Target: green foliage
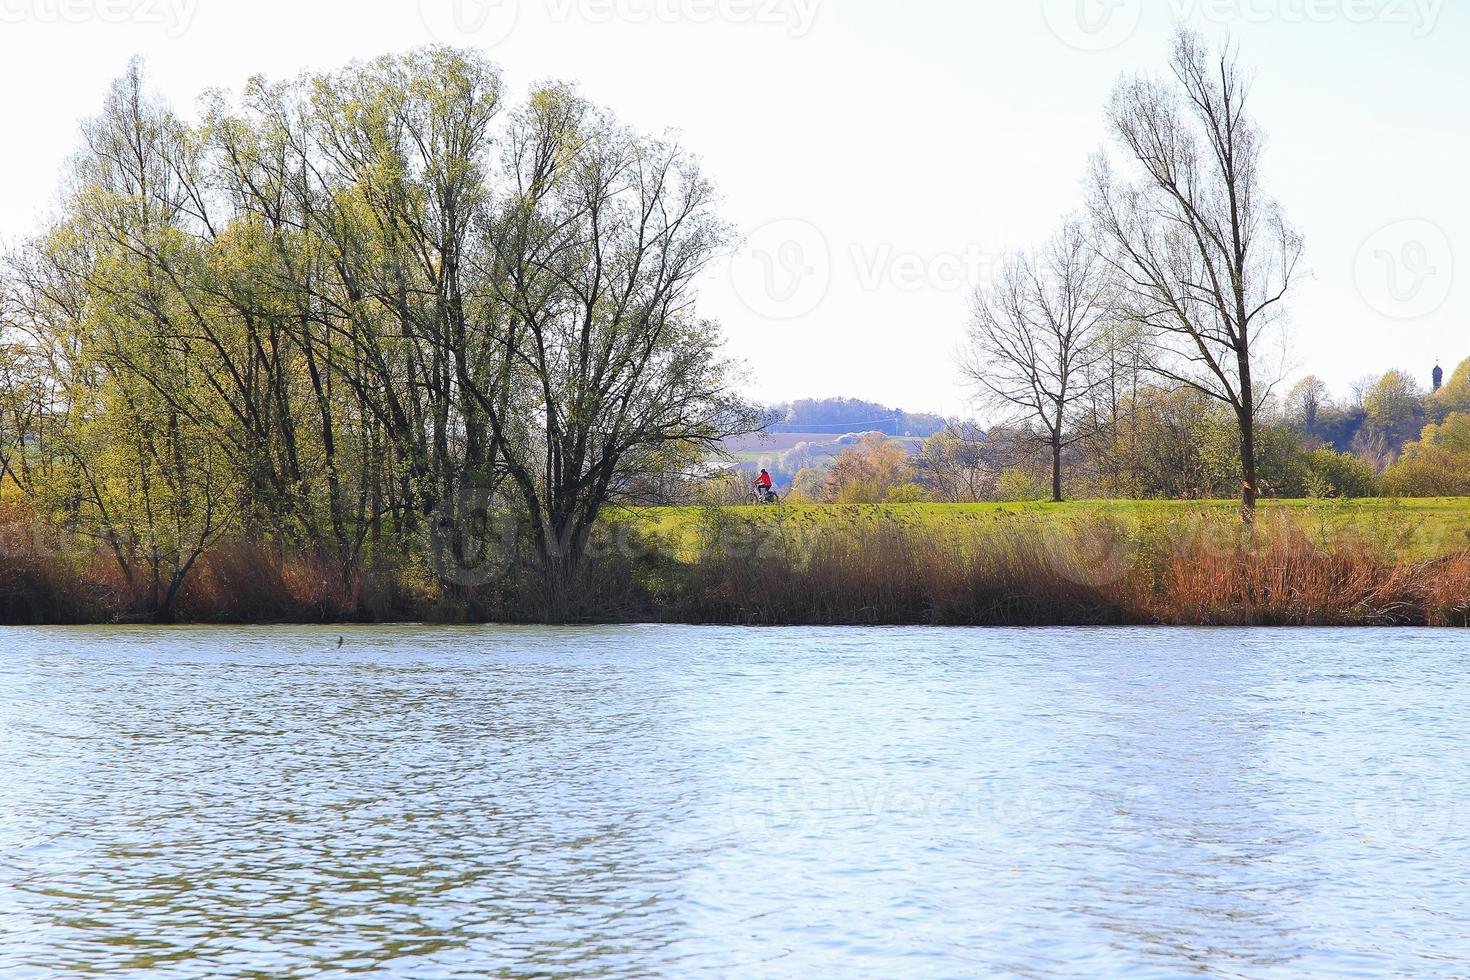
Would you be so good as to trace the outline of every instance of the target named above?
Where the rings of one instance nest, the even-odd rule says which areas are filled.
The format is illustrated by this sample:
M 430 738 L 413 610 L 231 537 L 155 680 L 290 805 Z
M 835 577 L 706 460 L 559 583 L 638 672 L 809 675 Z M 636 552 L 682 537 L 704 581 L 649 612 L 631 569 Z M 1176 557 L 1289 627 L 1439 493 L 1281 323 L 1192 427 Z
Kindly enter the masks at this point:
M 1043 494 L 1039 480 L 1034 472 L 1022 467 L 1007 467 L 1002 472 L 997 483 L 996 498 L 1002 502 L 1018 502 L 1039 500 Z
M 1425 427 L 1419 441 L 1406 446 L 1401 458 L 1383 474 L 1383 487 L 1394 495 L 1408 497 L 1433 497 L 1470 495 L 1470 414 L 1451 413 L 1441 424 L 1431 424 Z
M 1367 417 L 1358 436 L 1358 444 L 1355 448 L 1383 463 L 1393 460 L 1401 446 L 1418 432 L 1426 416 L 1425 391 L 1413 377 L 1401 370 L 1390 370 L 1365 392 L 1363 407 Z
M 694 315 L 694 284 L 729 236 L 714 212 L 714 189 L 681 147 L 636 133 L 562 84 L 537 88 L 518 112 L 506 113 L 499 70 L 472 52 L 435 46 L 281 84 L 253 81 L 238 102 L 212 94 L 197 126 L 182 121 L 147 91 L 137 64 L 114 85 L 67 180 L 61 220 L 17 257 L 4 293 L 6 357 L 0 361 L 0 473 L 42 502 L 53 521 L 99 540 L 129 580 L 151 582 L 154 612 L 162 618 L 199 557 L 223 536 L 289 541 L 346 574 L 363 563 L 411 559 L 436 567 L 435 541 L 458 538 L 463 515 L 514 507 L 543 572 L 551 616 L 575 579 L 602 509 L 695 469 L 721 437 L 753 428 L 754 411 L 733 393 L 716 326 Z M 459 594 L 494 584 L 461 563 L 436 569 Z
M 1419 498 L 1470 495 L 1470 459 L 1435 445 L 1419 445 L 1405 455 L 1383 474 L 1383 489 L 1396 496 Z
M 1313 498 L 1337 498 L 1352 499 L 1370 497 L 1376 495 L 1378 480 L 1372 466 L 1358 457 L 1321 448 L 1306 455 L 1305 496 Z
M 1455 412 L 1448 415 L 1441 423 L 1428 425 L 1421 434 L 1420 444 L 1431 444 L 1447 450 L 1453 453 L 1470 455 L 1470 414 Z
M 1442 419 L 1452 413 L 1470 413 L 1470 359 L 1466 359 L 1459 364 L 1445 382 L 1440 391 L 1435 393 L 1430 400 L 1430 409 L 1435 418 Z
M 1232 497 L 1240 490 L 1239 438 L 1236 423 L 1228 409 L 1193 389 L 1171 390 L 1142 386 L 1122 403 L 1119 420 L 1098 448 L 1099 453 L 1116 474 L 1112 481 L 1122 485 L 1121 493 L 1143 497 L 1190 498 Z
M 924 487 L 914 483 L 910 483 L 891 488 L 885 496 L 884 502 L 891 504 L 912 504 L 924 501 L 926 496 Z

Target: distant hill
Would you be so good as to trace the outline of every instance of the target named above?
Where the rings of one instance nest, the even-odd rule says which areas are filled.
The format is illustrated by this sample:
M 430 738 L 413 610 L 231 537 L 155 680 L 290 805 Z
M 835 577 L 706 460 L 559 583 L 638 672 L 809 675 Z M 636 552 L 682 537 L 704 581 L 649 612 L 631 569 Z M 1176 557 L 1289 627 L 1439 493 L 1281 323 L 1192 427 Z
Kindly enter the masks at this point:
M 913 414 L 897 409 L 857 399 L 832 398 L 828 399 L 805 399 L 771 407 L 773 423 L 768 430 L 771 434 L 826 434 L 832 437 L 861 432 L 879 432 L 887 436 L 925 438 L 944 429 L 946 422 L 941 416 L 930 414 Z
M 807 432 L 775 432 L 751 435 L 728 440 L 723 445 L 724 452 L 746 462 L 753 462 L 758 458 L 786 453 L 803 446 L 809 447 L 815 452 L 834 457 L 847 447 L 858 444 L 864 435 L 877 429 L 861 433 Z M 919 452 L 927 437 L 888 436 L 901 444 L 911 453 Z
M 770 423 L 764 432 L 726 441 L 723 447 L 726 457 L 737 469 L 753 471 L 762 467 L 768 468 L 779 483 L 788 483 L 800 470 L 811 467 L 823 469 L 846 448 L 859 442 L 865 434 L 877 433 L 900 442 L 910 454 L 918 453 L 928 437 L 943 430 L 947 423 L 942 417 L 930 414 L 916 414 L 861 400 L 836 398 L 802 400 L 770 407 L 768 414 Z

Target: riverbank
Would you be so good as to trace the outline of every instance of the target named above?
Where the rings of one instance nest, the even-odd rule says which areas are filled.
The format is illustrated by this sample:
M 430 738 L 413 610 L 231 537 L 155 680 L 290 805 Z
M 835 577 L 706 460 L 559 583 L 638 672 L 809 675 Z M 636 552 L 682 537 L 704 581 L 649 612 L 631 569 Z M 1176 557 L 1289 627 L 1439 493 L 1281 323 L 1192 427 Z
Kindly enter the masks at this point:
M 1254 530 L 1242 528 L 1230 503 L 1108 501 L 1055 505 L 921 505 L 868 507 L 689 508 L 623 511 L 603 521 L 568 618 L 578 622 L 797 625 L 1085 626 L 1089 625 L 1270 626 L 1467 626 L 1470 618 L 1470 500 L 1431 501 L 1279 502 L 1264 507 Z M 542 618 L 532 572 L 510 554 L 446 568 L 434 555 L 344 570 L 273 545 L 235 541 L 202 556 L 180 593 L 175 620 L 195 623 L 442 622 L 534 622 Z M 143 591 L 101 553 L 59 547 L 54 537 L 10 527 L 3 537 L 7 559 L 0 571 L 0 623 L 110 623 L 148 620 Z
M 688 621 L 815 625 L 929 625 L 1464 626 L 1470 609 L 1470 501 L 1283 502 L 1265 506 L 1254 529 L 1241 527 L 1233 504 L 1117 501 L 1054 505 L 997 505 L 854 508 L 779 508 L 762 511 L 678 511 L 648 515 L 666 552 L 676 554 L 689 577 L 678 592 Z

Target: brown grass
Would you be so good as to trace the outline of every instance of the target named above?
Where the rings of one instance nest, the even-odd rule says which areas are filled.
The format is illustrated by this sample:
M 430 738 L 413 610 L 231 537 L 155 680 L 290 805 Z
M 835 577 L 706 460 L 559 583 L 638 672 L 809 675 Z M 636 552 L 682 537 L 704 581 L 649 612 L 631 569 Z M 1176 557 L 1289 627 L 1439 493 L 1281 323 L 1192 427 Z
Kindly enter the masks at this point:
M 1287 515 L 1271 515 L 1250 531 L 1227 519 L 1202 515 L 1165 525 L 1130 529 L 1101 518 L 1083 519 L 1064 526 L 973 523 L 968 530 L 935 539 L 918 526 L 880 520 L 839 530 L 797 522 L 759 525 L 726 515 L 707 514 L 699 553 L 690 564 L 688 584 L 672 618 L 691 621 L 765 624 L 1102 625 L 1132 624 L 1289 626 L 1466 625 L 1470 612 L 1470 551 L 1442 560 L 1414 563 L 1396 556 L 1391 547 L 1356 534 L 1320 543 Z
M 215 622 L 377 622 L 414 617 L 423 601 L 404 587 L 403 577 L 390 568 L 342 568 L 331 561 L 261 542 L 238 541 L 225 544 L 203 557 L 195 574 L 188 580 L 180 602 L 180 615 L 187 620 Z
M 409 578 L 397 570 L 362 568 L 344 571 L 324 561 L 263 543 L 229 541 L 203 557 L 186 581 L 175 604 L 174 617 L 183 622 L 239 623 L 286 622 L 372 622 L 419 618 L 416 614 L 428 605 L 422 592 L 413 592 Z M 112 556 L 94 546 L 36 524 L 0 524 L 0 624 L 76 624 L 150 621 L 151 590 L 140 569 L 131 585 Z
M 582 621 L 637 621 L 782 625 L 1038 625 L 1470 626 L 1470 550 L 1428 562 L 1402 558 L 1393 533 L 1325 533 L 1285 513 L 1265 515 L 1252 531 L 1219 514 L 1197 513 L 1128 525 L 1096 513 L 1067 522 L 971 519 L 938 534 L 921 524 L 885 518 L 820 522 L 798 512 L 772 522 L 713 507 L 701 513 L 698 541 L 691 554 L 618 526 L 595 547 L 572 618 Z M 535 577 L 524 566 L 493 583 L 469 589 L 440 586 L 421 564 L 345 569 L 265 542 L 230 542 L 204 557 L 180 596 L 176 616 L 190 622 L 538 621 L 544 613 L 524 584 Z M 30 521 L 0 523 L 0 623 L 85 623 L 146 619 L 146 597 L 131 589 L 109 557 Z

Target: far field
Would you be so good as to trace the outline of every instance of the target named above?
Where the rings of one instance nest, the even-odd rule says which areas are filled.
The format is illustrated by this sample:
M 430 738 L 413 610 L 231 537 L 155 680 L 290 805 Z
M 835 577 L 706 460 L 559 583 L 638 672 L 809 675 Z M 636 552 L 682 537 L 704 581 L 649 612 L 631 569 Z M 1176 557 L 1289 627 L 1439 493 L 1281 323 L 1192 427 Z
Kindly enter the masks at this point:
M 723 448 L 725 455 L 735 464 L 749 468 L 754 467 L 803 445 L 811 447 L 815 457 L 835 458 L 846 448 L 861 439 L 861 432 L 824 432 L 786 432 L 766 433 L 727 440 Z M 914 437 L 884 436 L 887 440 L 900 444 L 912 455 L 922 450 L 925 439 Z
M 960 532 L 988 522 L 999 526 L 1044 528 L 1072 523 L 1105 521 L 1134 534 L 1152 527 L 1180 526 L 1202 521 L 1228 521 L 1239 506 L 1235 501 L 1149 501 L 1105 500 L 1060 503 L 915 504 L 866 506 L 797 505 L 725 508 L 724 513 L 758 525 L 815 531 L 838 530 L 888 522 L 934 535 Z M 1409 500 L 1299 500 L 1262 502 L 1262 521 L 1286 516 L 1310 533 L 1337 539 L 1350 534 L 1417 560 L 1441 557 L 1470 549 L 1470 497 Z M 626 512 L 625 517 L 646 533 L 656 534 L 667 549 L 686 556 L 693 551 L 704 512 L 701 508 L 650 508 Z

